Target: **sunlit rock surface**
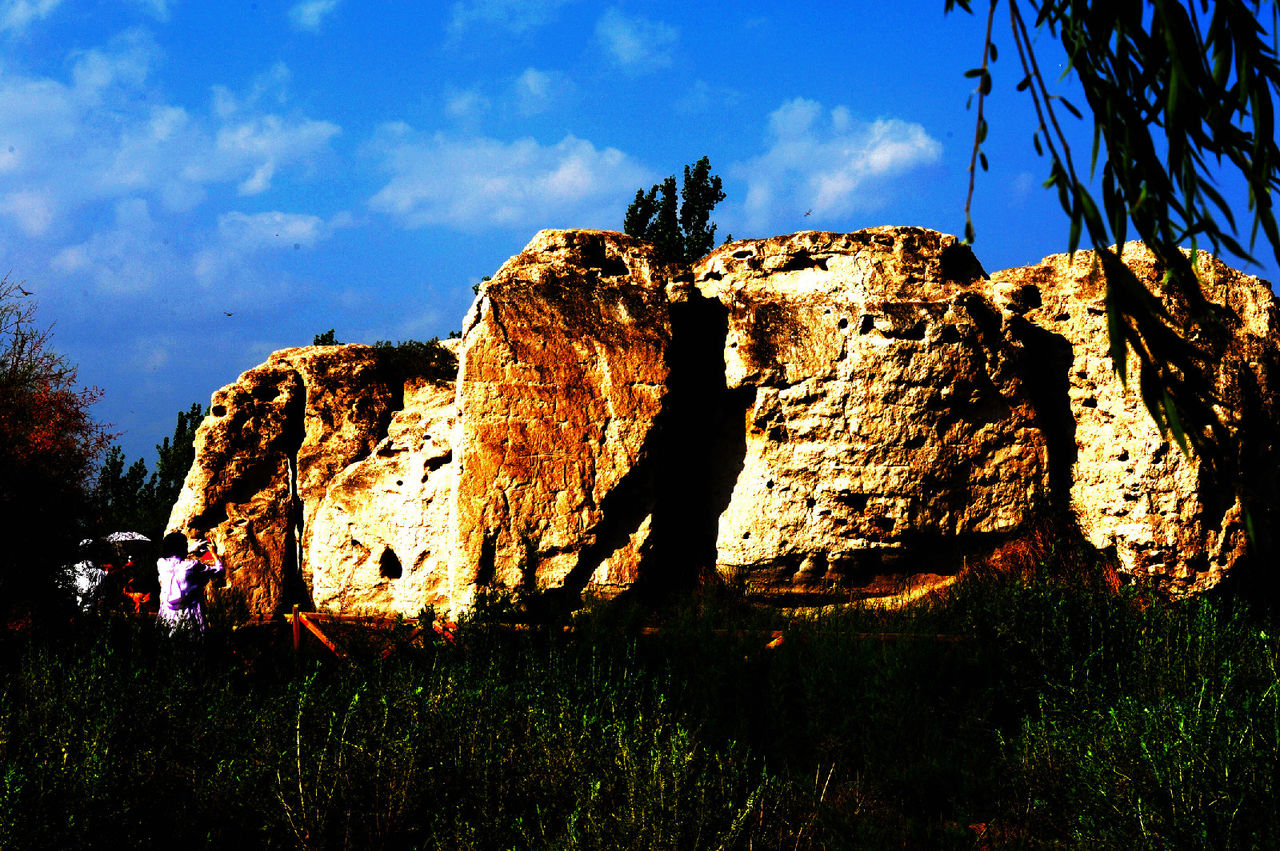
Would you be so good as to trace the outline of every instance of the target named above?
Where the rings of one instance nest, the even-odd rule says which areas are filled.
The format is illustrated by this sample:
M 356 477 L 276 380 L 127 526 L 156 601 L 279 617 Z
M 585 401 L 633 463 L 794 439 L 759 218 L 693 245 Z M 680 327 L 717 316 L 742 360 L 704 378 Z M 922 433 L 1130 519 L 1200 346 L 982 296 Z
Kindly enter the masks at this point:
M 1014 533 L 1049 502 L 1049 459 L 1044 420 L 1057 412 L 1037 409 L 1034 386 L 1065 370 L 1036 349 L 1045 344 L 1021 322 L 1007 321 L 984 296 L 984 273 L 971 252 L 954 238 L 915 228 L 879 228 L 850 234 L 806 233 L 722 247 L 696 266 L 695 279 L 703 294 L 722 303 L 727 313 L 724 355 L 727 388 L 740 403 L 743 429 L 741 467 L 717 528 L 717 565 L 725 574 L 745 574 L 750 583 L 778 591 L 837 591 L 888 574 L 954 572 L 966 552 L 994 536 Z
M 595 585 L 604 589 L 628 586 L 636 578 L 652 495 L 628 480 L 648 449 L 665 394 L 670 324 L 664 292 L 665 274 L 647 245 L 618 233 L 590 231 L 543 231 L 485 284 L 464 322 L 457 388 L 458 423 L 453 442 L 457 462 L 449 533 L 455 598 L 464 602 L 478 585 L 518 589 Z
M 482 589 L 505 589 L 572 605 L 582 596 L 687 589 L 704 582 L 740 582 L 751 594 L 784 602 L 888 596 L 947 583 L 970 560 L 1016 541 L 1047 516 L 1076 523 L 1094 547 L 1113 553 L 1121 569 L 1154 580 L 1176 594 L 1198 592 L 1233 576 L 1271 576 L 1279 414 L 1270 380 L 1280 366 L 1276 302 L 1267 285 L 1200 255 L 1207 296 L 1223 308 L 1214 324 L 1190 327 L 1175 308 L 1171 314 L 1199 351 L 1224 433 L 1223 457 L 1211 465 L 1162 439 L 1133 388 L 1124 390 L 1109 363 L 1103 281 L 1088 251 L 986 276 L 976 256 L 952 236 L 897 226 L 842 234 L 811 232 L 723 245 L 692 268 L 657 263 L 649 247 L 620 233 L 544 230 L 485 284 L 463 322 L 456 377 L 392 379 L 373 348 L 347 346 L 286 349 L 216 393 L 196 441 L 197 456 L 169 526 L 186 531 L 213 530 L 230 569 L 230 582 L 263 614 L 294 603 L 365 615 L 465 610 Z M 1143 249 L 1129 246 L 1124 256 L 1134 276 L 1157 293 L 1162 272 Z
M 418 379 L 405 386 L 404 407 L 393 415 L 385 436 L 368 456 L 358 459 L 333 478 L 315 514 L 306 555 L 311 578 L 313 603 L 320 609 L 346 612 L 393 613 L 416 617 L 426 606 L 448 609 L 450 598 L 446 540 L 453 479 L 452 434 L 455 423 L 454 385 Z
M 392 394 L 383 379 L 373 350 L 365 346 L 326 346 L 284 349 L 214 394 L 207 415 L 196 433 L 196 457 L 170 518 L 169 529 L 193 534 L 212 533 L 228 568 L 228 586 L 243 590 L 252 609 L 266 614 L 295 601 L 309 602 L 310 569 L 304 558 L 311 522 L 331 481 L 349 464 L 369 454 L 380 438 L 391 413 Z
M 1280 376 L 1280 334 L 1276 300 L 1269 285 L 1201 252 L 1196 264 L 1206 298 L 1221 308 L 1214 327 L 1190 332 L 1208 377 L 1205 392 L 1223 426 L 1226 439 L 1220 481 L 1213 481 L 1201 458 L 1184 454 L 1172 440 L 1160 433 L 1140 397 L 1136 355 L 1130 355 L 1128 388 L 1116 376 L 1107 350 L 1106 279 L 1091 252 L 1077 252 L 1074 259 L 1064 254 L 1049 256 L 1038 265 L 993 273 L 993 286 L 1025 306 L 1027 320 L 1068 340 L 1072 356 L 1067 389 L 1076 454 L 1070 472 L 1070 504 L 1081 529 L 1095 547 L 1114 551 L 1124 570 L 1154 579 L 1175 593 L 1199 592 L 1219 583 L 1253 553 L 1259 561 L 1272 551 L 1273 508 L 1276 504 L 1280 424 L 1272 379 Z M 1142 244 L 1131 241 L 1122 252 L 1122 261 L 1151 292 L 1160 294 L 1164 271 Z M 1187 318 L 1166 296 L 1161 299 L 1180 328 Z M 1251 520 L 1255 538 L 1251 547 L 1247 525 Z M 1269 573 L 1274 567 L 1258 562 L 1254 566 Z

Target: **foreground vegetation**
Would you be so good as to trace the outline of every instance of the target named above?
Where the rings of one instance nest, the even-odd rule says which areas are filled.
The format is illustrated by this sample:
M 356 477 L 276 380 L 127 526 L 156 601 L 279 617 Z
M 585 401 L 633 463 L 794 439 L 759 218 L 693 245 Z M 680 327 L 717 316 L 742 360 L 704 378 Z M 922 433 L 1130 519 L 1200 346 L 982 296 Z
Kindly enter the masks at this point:
M 203 641 L 169 638 L 138 622 L 106 619 L 8 637 L 0 683 L 0 848 L 165 846 L 511 848 L 981 847 L 1081 845 L 1196 848 L 1273 847 L 1280 843 L 1277 745 L 1280 738 L 1279 643 L 1268 619 L 1224 598 L 1173 604 L 1147 601 L 1132 588 L 1114 594 L 1091 582 L 1052 580 L 1042 573 L 1023 580 L 969 580 L 943 599 L 902 612 L 848 611 L 789 626 L 780 646 L 765 648 L 775 619 L 713 595 L 659 614 L 617 604 L 586 613 L 572 634 L 495 629 L 493 610 L 460 627 L 457 644 L 434 640 L 352 666 L 316 655 L 295 662 L 286 635 L 223 625 Z M 641 634 L 657 618 L 661 634 Z

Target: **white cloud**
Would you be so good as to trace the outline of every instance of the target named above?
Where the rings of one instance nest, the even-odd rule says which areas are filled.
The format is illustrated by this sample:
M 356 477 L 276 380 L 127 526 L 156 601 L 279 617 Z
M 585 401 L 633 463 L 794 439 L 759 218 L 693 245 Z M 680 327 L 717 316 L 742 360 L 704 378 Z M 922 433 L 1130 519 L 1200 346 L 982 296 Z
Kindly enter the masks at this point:
M 329 141 L 340 132 L 340 128 L 330 122 L 268 115 L 218 129 L 211 161 L 192 165 L 186 173 L 195 176 L 205 176 L 211 180 L 242 174 L 247 165 L 253 167 L 251 172 L 238 186 L 241 195 L 253 195 L 269 189 L 276 170 L 283 163 L 305 161 L 327 148 Z
M 39 191 L 30 190 L 13 192 L 0 197 L 0 214 L 14 222 L 25 235 L 35 237 L 44 235 L 49 229 L 53 221 L 53 205 L 48 195 Z
M 149 83 L 158 53 L 148 36 L 132 31 L 101 48 L 71 53 L 65 77 L 53 78 L 0 72 L 0 245 L 23 245 L 26 251 L 50 258 L 50 272 L 110 295 L 138 296 L 191 281 L 197 254 L 207 261 L 205 282 L 240 286 L 246 299 L 257 298 L 245 287 L 262 281 L 257 275 L 229 276 L 254 269 L 247 260 L 265 248 L 252 245 L 253 224 L 280 227 L 290 246 L 309 247 L 340 224 L 332 219 L 319 229 L 300 219 L 269 221 L 224 219 L 215 234 L 189 236 L 194 218 L 190 213 L 220 188 L 263 198 L 279 183 L 312 172 L 341 128 L 287 108 L 288 68 L 277 63 L 244 90 L 216 89 L 207 107 L 190 109 L 163 101 Z
M 714 87 L 703 80 L 698 80 L 675 101 L 674 106 L 677 112 L 684 114 L 694 114 L 703 113 L 716 108 L 733 106 L 741 101 L 741 93 L 734 89 L 723 87 Z
M 517 35 L 523 34 L 546 24 L 559 9 L 574 0 L 461 0 L 453 4 L 449 30 L 450 35 L 455 38 L 459 37 L 467 30 L 473 28 L 498 29 Z
M 289 18 L 291 23 L 296 29 L 318 33 L 325 17 L 332 13 L 338 4 L 339 0 L 305 0 L 296 4 L 289 10 Z
M 490 101 L 476 88 L 462 90 L 454 90 L 447 93 L 445 108 L 447 113 L 456 120 L 466 125 L 474 125 L 489 111 Z
M 304 214 L 293 214 L 274 211 L 254 214 L 231 212 L 218 217 L 218 231 L 223 243 L 244 250 L 261 250 L 268 249 L 312 247 L 326 235 L 326 225 L 319 216 Z
M 341 130 L 334 124 L 274 108 L 283 98 L 289 70 L 280 64 L 271 68 L 244 95 L 217 88 L 209 113 L 192 112 L 180 106 L 158 103 L 148 88 L 149 73 L 158 53 L 147 36 L 131 32 L 104 49 L 75 52 L 67 81 L 0 73 L 0 199 L 6 199 L 0 218 L 15 222 L 27 235 L 55 237 L 66 230 L 78 210 L 124 198 L 149 198 L 170 211 L 188 210 L 202 202 L 210 185 L 230 184 L 246 195 L 264 193 L 289 170 L 310 169 Z
M 617 227 L 624 204 L 636 186 L 651 178 L 649 172 L 622 152 L 612 148 L 597 150 L 590 142 L 569 136 L 548 147 L 528 138 L 506 143 L 491 138 L 417 134 L 402 123 L 382 126 L 372 149 L 392 178 L 369 202 L 373 210 L 391 215 L 407 227 L 445 225 L 471 230 L 499 227 Z
M 561 73 L 544 71 L 528 67 L 516 79 L 513 86 L 514 99 L 517 110 L 522 114 L 528 116 L 544 113 L 552 109 L 571 90 L 571 84 Z
M 563 73 L 527 67 L 491 99 L 479 85 L 464 89 L 448 88 L 444 94 L 444 111 L 460 129 L 473 132 L 482 128 L 485 118 L 497 110 L 499 114 L 517 113 L 525 117 L 543 114 L 561 106 L 575 95 L 575 86 Z
M 1034 175 L 1027 171 L 1021 171 L 1012 180 L 1009 187 L 1008 196 L 1010 206 L 1021 206 L 1037 187 L 1038 182 Z
M 296 251 L 313 248 L 338 230 L 353 225 L 352 216 L 342 212 L 327 221 L 316 215 L 273 211 L 249 214 L 233 210 L 218 217 L 216 237 L 209 246 L 196 253 L 194 260 L 194 275 L 202 282 L 209 283 L 227 277 L 231 272 L 242 269 L 254 256 L 273 251 Z
M 66 274 L 81 274 L 93 281 L 101 291 L 114 295 L 130 295 L 153 291 L 165 285 L 172 286 L 183 279 L 178 254 L 161 234 L 161 226 L 152 218 L 150 204 L 142 198 L 125 198 L 114 204 L 114 226 L 95 233 L 82 243 L 64 248 L 53 257 L 51 265 L 54 270 Z
M 763 155 L 733 168 L 733 172 L 747 181 L 748 189 L 744 205 L 749 229 L 765 229 L 776 219 L 794 220 L 795 215 L 811 210 L 816 220 L 846 215 L 855 210 L 874 208 L 887 187 L 886 179 L 939 160 L 943 147 L 918 124 L 894 118 L 881 118 L 869 123 L 855 120 L 847 108 L 841 106 L 825 112 L 818 102 L 798 98 L 782 105 L 769 116 L 769 148 Z
M 254 78 L 246 92 L 238 96 L 225 86 L 215 85 L 211 87 L 212 108 L 216 117 L 226 120 L 238 113 L 260 111 L 265 108 L 280 107 L 288 102 L 288 86 L 292 79 L 292 73 L 285 63 L 277 61 L 274 65 Z
M 79 97 L 87 100 L 107 97 L 112 93 L 135 92 L 145 84 L 152 63 L 156 55 L 156 47 L 150 39 L 140 32 L 134 31 L 116 39 L 111 50 L 92 49 L 76 52 L 72 70 L 73 86 Z
M 22 32 L 33 22 L 47 18 L 61 5 L 62 0 L 0 0 L 0 31 Z
M 596 35 L 615 64 L 626 70 L 641 73 L 668 66 L 672 63 L 671 52 L 678 39 L 678 30 L 670 25 L 636 16 L 627 16 L 615 7 L 606 11 L 597 22 Z
M 275 173 L 276 167 L 274 162 L 268 160 L 257 167 L 253 174 L 240 183 L 237 188 L 240 195 L 247 196 L 259 194 L 270 188 L 270 182 Z

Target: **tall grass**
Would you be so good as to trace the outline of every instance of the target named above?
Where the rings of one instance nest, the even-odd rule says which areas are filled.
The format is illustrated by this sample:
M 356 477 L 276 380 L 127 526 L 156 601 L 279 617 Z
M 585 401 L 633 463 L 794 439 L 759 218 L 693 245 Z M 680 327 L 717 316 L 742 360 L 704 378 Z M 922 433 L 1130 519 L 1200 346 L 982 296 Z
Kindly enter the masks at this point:
M 1277 846 L 1280 644 L 1270 620 L 1226 599 L 1163 603 L 1039 575 L 961 582 L 951 595 L 897 613 L 854 609 L 788 625 L 783 644 L 768 650 L 763 632 L 781 619 L 711 594 L 659 613 L 613 605 L 586 612 L 572 634 L 503 631 L 480 621 L 463 625 L 457 645 L 435 643 L 354 667 L 316 655 L 294 662 L 285 636 L 224 629 L 198 642 L 125 621 L 87 621 L 54 633 L 11 637 L 0 677 L 0 847 L 217 847 L 608 848 L 1009 847 L 1079 845 L 1198 848 Z M 955 634 L 957 641 L 868 637 L 867 633 Z M 644 624 L 663 624 L 661 635 L 641 635 Z

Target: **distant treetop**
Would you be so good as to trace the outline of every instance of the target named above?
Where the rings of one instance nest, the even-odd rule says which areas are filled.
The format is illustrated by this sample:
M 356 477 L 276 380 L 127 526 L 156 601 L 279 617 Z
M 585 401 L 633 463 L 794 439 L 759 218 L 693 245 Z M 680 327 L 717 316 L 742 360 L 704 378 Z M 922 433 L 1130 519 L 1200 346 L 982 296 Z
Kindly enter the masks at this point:
M 694 262 L 707 254 L 715 244 L 716 225 L 709 220 L 713 208 L 725 198 L 720 176 L 710 174 L 709 159 L 704 156 L 694 164 L 685 166 L 677 206 L 676 179 L 670 176 L 646 192 L 639 188 L 624 217 L 624 233 L 650 242 L 657 251 L 659 258 L 668 262 Z

